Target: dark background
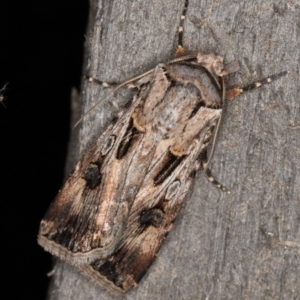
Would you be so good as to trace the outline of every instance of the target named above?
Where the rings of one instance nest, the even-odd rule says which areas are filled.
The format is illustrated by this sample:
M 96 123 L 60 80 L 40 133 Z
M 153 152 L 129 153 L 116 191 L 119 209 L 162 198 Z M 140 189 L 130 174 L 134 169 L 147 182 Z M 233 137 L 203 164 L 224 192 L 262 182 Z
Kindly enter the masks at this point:
M 51 270 L 51 255 L 37 245 L 37 235 L 40 220 L 62 184 L 64 173 L 64 166 L 70 129 L 70 92 L 72 87 L 79 89 L 82 71 L 84 37 L 88 14 L 88 0 L 72 1 L 48 1 L 39 2 L 25 1 L 4 1 L 1 5 L 0 26 L 1 30 L 0 65 L 0 88 L 9 81 L 6 92 L 5 107 L 0 104 L 0 147 L 1 225 L 2 273 L 7 278 L 2 286 L 6 291 L 6 299 L 22 299 L 25 294 L 27 299 L 45 299 L 49 279 L 45 274 Z

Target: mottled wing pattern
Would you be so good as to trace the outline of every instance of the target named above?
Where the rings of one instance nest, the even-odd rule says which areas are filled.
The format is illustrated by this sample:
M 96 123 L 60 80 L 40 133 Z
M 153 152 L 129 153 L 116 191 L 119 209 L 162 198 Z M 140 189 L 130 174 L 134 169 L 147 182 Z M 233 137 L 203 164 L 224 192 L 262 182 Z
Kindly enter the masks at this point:
M 133 103 L 128 109 L 121 113 L 116 123 L 110 125 L 87 152 L 77 165 L 74 173 L 70 176 L 50 207 L 41 223 L 38 241 L 45 249 L 53 254 L 74 264 L 90 262 L 98 258 L 105 257 L 113 251 L 122 234 L 127 222 L 129 211 L 145 175 L 147 168 L 151 161 L 154 151 L 154 147 L 149 147 L 144 152 L 144 134 L 135 129 L 131 117 L 140 98 L 137 94 Z M 135 172 L 136 168 L 140 169 L 139 173 Z M 140 91 L 143 92 L 147 86 Z

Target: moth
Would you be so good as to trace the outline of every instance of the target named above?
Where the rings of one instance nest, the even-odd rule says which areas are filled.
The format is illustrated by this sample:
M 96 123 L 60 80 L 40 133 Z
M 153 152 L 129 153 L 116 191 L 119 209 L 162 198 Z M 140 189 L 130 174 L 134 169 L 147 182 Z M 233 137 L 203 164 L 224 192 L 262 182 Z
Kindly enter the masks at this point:
M 113 293 L 124 293 L 137 285 L 151 264 L 171 228 L 193 182 L 196 173 L 201 167 L 211 182 L 224 191 L 229 191 L 211 176 L 208 166 L 211 156 L 207 157 L 207 148 L 210 141 L 215 142 L 214 128 L 219 126 L 225 99 L 233 99 L 244 91 L 251 90 L 280 77 L 288 72 L 283 72 L 243 88 L 234 88 L 227 91 L 225 84 L 226 75 L 236 70 L 224 67 L 222 57 L 198 52 L 198 54 L 178 57 L 122 84 L 118 88 L 132 82 L 139 89 L 132 99 L 99 137 L 79 162 L 51 205 L 41 223 L 38 239 L 39 244 L 51 253 L 74 265 L 89 278 Z M 182 53 L 182 26 L 180 26 L 178 55 Z M 183 21 L 188 3 L 186 0 L 183 12 Z M 100 82 L 91 78 L 90 81 Z

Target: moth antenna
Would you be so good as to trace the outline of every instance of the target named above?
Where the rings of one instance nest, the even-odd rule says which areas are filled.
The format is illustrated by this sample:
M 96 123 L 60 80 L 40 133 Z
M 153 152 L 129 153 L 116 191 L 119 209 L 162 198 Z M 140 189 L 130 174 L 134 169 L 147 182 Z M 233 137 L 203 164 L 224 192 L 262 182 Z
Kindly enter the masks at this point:
M 216 187 L 220 189 L 224 192 L 226 192 L 229 196 L 231 193 L 231 191 L 229 190 L 219 182 L 215 179 L 211 173 L 210 168 L 209 170 L 206 166 L 206 171 L 205 173 L 208 179 L 208 181 L 215 185 Z
M 183 37 L 184 27 L 183 27 L 186 16 L 186 13 L 189 2 L 188 0 L 185 0 L 184 6 L 180 19 L 179 27 L 178 28 L 178 44 L 175 56 L 181 56 L 183 55 L 185 50 L 184 51 L 183 44 Z
M 111 95 L 121 88 L 133 82 L 138 80 L 147 75 L 151 74 L 154 70 L 155 69 L 152 69 L 142 74 L 132 78 L 116 86 L 113 90 L 109 92 L 91 107 L 79 120 L 75 123 L 74 128 L 77 127 L 80 122 L 97 106 Z M 92 77 L 88 77 L 90 82 L 94 82 L 103 86 L 103 82 L 97 79 L 90 80 Z
M 189 54 L 191 55 L 182 56 L 174 59 L 168 62 L 167 63 L 167 64 L 171 64 L 178 63 L 184 61 L 192 60 L 197 59 L 197 54 Z
M 209 178 L 208 171 L 208 167 L 211 162 L 215 149 L 216 142 L 217 138 L 219 132 L 223 117 L 223 113 L 221 113 L 220 118 L 219 118 L 216 126 L 214 131 L 212 143 L 208 159 L 205 165 L 204 164 L 203 173 L 206 174 Z M 226 86 L 224 77 L 221 77 L 221 81 L 222 93 L 221 102 L 223 108 L 224 106 L 224 105 L 226 97 Z

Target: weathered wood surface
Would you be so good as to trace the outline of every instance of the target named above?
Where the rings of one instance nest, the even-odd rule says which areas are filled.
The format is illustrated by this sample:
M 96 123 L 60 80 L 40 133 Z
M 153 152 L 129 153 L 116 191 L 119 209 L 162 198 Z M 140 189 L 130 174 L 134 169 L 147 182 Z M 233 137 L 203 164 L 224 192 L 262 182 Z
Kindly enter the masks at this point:
M 155 261 L 137 288 L 125 295 L 125 299 L 299 299 L 300 293 L 300 121 L 299 77 L 300 45 L 300 6 L 297 0 L 242 1 L 190 0 L 185 27 L 184 44 L 186 49 L 193 51 L 213 52 L 224 57 L 226 62 L 238 60 L 242 69 L 237 73 L 230 75 L 228 85 L 243 85 L 289 68 L 291 74 L 259 90 L 245 94 L 229 105 L 211 168 L 216 178 L 233 191 L 230 196 L 217 189 L 203 177 L 196 181 L 192 194 L 187 201 L 188 205 L 182 209 L 173 229 L 162 246 Z M 177 39 L 176 33 L 183 4 L 182 0 L 150 1 L 105 1 L 91 0 L 91 9 L 87 35 L 84 72 L 103 80 L 121 82 L 173 57 Z M 57 262 L 49 293 L 48 299 L 115 299 L 79 274 L 76 269 L 62 262 Z M 100 105 L 84 120 L 76 143 L 77 147 L 70 158 L 67 173 L 69 173 L 75 162 L 105 127 L 117 111 L 106 101 Z M 82 88 L 83 94 L 82 101 L 85 110 L 106 93 L 100 86 L 83 81 Z M 120 91 L 113 100 L 121 106 L 127 101 L 131 93 L 127 91 Z

